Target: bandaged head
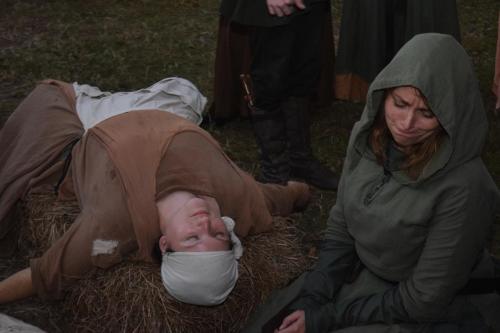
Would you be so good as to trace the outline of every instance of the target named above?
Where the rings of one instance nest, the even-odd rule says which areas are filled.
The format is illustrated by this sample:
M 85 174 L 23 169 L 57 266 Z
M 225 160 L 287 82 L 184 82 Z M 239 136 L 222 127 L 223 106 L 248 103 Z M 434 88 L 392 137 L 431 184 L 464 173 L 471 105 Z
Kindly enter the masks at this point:
M 216 305 L 222 303 L 228 296 L 233 289 L 238 278 L 238 259 L 242 256 L 243 249 L 240 241 L 234 232 L 234 221 L 228 217 L 221 217 L 230 235 L 233 249 L 226 251 L 186 252 L 168 252 L 163 255 L 161 270 L 161 274 L 164 286 L 171 296 L 182 302 L 199 305 L 208 306 Z

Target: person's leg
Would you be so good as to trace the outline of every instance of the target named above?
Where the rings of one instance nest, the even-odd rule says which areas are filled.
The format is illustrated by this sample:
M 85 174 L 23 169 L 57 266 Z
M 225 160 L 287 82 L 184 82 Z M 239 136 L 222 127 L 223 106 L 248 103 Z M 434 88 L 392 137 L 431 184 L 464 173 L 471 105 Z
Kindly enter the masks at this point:
M 83 130 L 74 108 L 61 89 L 54 85 L 44 84 L 39 84 L 31 93 L 17 108 L 9 118 L 0 132 L 0 195 L 0 244 L 9 241 L 11 250 L 15 249 L 11 234 L 17 222 L 17 215 L 15 211 L 16 203 L 31 187 L 37 185 L 50 178 L 52 180 L 58 178 L 63 164 L 63 155 L 65 147 L 82 136 Z M 1 254 L 7 255 L 8 251 Z
M 309 117 L 311 97 L 319 84 L 321 56 L 320 52 L 325 20 L 330 13 L 326 3 L 312 5 L 310 12 L 297 18 L 292 22 L 293 32 L 296 37 L 293 50 L 294 59 L 289 81 L 289 97 L 283 101 L 282 106 L 286 122 L 286 128 L 289 147 L 290 171 L 291 177 L 301 179 L 317 187 L 327 189 L 337 189 L 338 179 L 334 173 L 320 163 L 312 154 L 310 139 L 310 124 Z
M 244 100 L 239 76 L 243 73 L 248 74 L 250 65 L 250 57 L 249 34 L 253 27 L 241 25 L 221 16 L 219 20 L 219 24 L 214 69 L 214 100 L 209 110 L 210 120 L 216 123 L 221 123 L 241 115 L 246 117 L 248 114 L 248 107 Z
M 272 216 L 287 216 L 294 212 L 303 211 L 307 206 L 311 199 L 311 192 L 308 185 L 300 182 L 293 181 L 289 181 L 286 186 L 274 184 L 266 184 L 258 183 L 261 190 L 264 195 L 267 207 Z
M 31 276 L 31 268 L 26 268 L 10 276 L 4 280 L 0 281 L 0 304 L 8 303 L 26 298 L 33 295 L 34 293 Z
M 262 182 L 279 183 L 284 184 L 289 178 L 289 164 L 287 150 L 287 140 L 284 116 L 280 106 L 287 92 L 290 69 L 290 63 L 294 59 L 291 50 L 295 36 L 291 33 L 289 25 L 266 28 L 260 27 L 256 28 L 251 39 L 251 47 L 253 58 L 251 68 L 251 73 L 254 95 L 254 103 L 251 116 L 256 139 L 260 152 L 260 165 L 261 173 L 258 179 Z

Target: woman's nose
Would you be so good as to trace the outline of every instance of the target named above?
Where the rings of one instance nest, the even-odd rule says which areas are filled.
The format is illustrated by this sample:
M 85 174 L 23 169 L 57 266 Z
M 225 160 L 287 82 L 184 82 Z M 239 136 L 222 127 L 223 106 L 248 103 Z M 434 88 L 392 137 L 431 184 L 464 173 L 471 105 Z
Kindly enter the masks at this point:
M 413 127 L 414 121 L 414 116 L 415 114 L 413 110 L 408 110 L 410 111 L 406 112 L 400 121 L 401 123 L 401 128 L 404 129 L 409 129 Z

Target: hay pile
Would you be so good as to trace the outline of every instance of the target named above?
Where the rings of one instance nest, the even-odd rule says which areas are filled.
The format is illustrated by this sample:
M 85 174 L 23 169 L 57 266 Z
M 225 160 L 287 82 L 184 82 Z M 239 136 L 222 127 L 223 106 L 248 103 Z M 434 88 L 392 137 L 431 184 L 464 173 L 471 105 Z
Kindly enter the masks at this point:
M 169 296 L 162 285 L 158 266 L 151 264 L 132 262 L 124 262 L 107 270 L 98 270 L 71 289 L 63 300 L 61 308 L 69 317 L 70 324 L 76 331 L 95 332 L 218 332 L 224 333 L 238 332 L 242 327 L 258 304 L 266 298 L 272 290 L 284 286 L 312 264 L 312 259 L 301 255 L 301 234 L 290 219 L 276 218 L 274 232 L 249 237 L 243 241 L 245 252 L 240 261 L 240 277 L 234 290 L 224 304 L 214 307 L 202 307 L 180 303 Z M 76 202 L 57 202 L 52 194 L 38 194 L 29 195 L 23 207 L 24 225 L 21 232 L 21 243 L 30 256 L 40 255 L 56 239 L 67 229 L 79 211 Z

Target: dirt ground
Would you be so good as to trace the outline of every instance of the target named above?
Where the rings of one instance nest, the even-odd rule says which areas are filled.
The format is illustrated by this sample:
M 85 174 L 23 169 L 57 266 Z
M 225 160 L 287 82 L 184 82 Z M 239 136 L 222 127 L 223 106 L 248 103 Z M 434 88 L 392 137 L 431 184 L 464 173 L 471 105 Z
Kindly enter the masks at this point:
M 109 91 L 122 91 L 139 89 L 168 76 L 182 76 L 195 83 L 212 102 L 213 66 L 218 14 L 218 0 L 175 0 L 159 1 L 151 0 L 129 1 L 112 0 L 108 1 L 89 0 L 85 1 L 44 0 L 3 0 L 0 15 L 0 126 L 2 126 L 17 105 L 39 80 L 50 77 L 72 82 L 88 83 Z M 499 10 L 498 0 L 458 0 L 462 39 L 462 43 L 474 61 L 490 123 L 489 135 L 483 157 L 496 183 L 500 185 L 500 119 L 494 113 L 494 97 L 491 91 L 497 33 L 497 22 Z M 315 154 L 330 167 L 341 170 L 348 137 L 352 126 L 361 113 L 363 105 L 335 101 L 332 106 L 314 113 L 312 120 L 312 140 Z M 207 129 L 220 141 L 227 152 L 241 167 L 254 174 L 257 170 L 256 148 L 249 122 L 245 119 L 236 119 L 222 126 L 208 125 Z M 307 233 L 303 241 L 304 253 L 314 254 L 330 208 L 335 203 L 335 192 L 316 190 L 310 207 L 304 212 L 294 216 L 297 225 Z M 0 311 L 33 323 L 51 332 L 71 331 L 56 304 L 45 304 L 33 298 L 12 305 L 0 306 Z M 27 259 L 20 254 L 8 259 L 0 259 L 0 279 L 28 265 Z M 500 257 L 500 217 L 492 233 L 491 250 Z M 332 1 L 334 31 L 338 34 L 341 0 Z

